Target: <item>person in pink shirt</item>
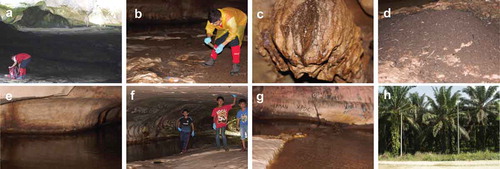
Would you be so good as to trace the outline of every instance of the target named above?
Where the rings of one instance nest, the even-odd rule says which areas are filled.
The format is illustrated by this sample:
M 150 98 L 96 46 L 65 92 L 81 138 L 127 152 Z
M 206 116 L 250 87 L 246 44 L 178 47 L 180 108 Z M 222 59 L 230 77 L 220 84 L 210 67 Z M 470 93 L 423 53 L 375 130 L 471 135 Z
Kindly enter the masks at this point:
M 212 113 L 213 121 L 213 127 L 216 131 L 216 139 L 217 149 L 219 152 L 220 148 L 220 139 L 219 135 L 223 136 L 222 137 L 223 144 L 225 151 L 229 151 L 229 149 L 227 145 L 227 139 L 225 133 L 226 128 L 228 120 L 228 114 L 229 112 L 235 104 L 236 102 L 236 96 L 238 95 L 233 94 L 233 102 L 232 104 L 224 105 L 224 98 L 221 96 L 217 97 L 216 101 L 217 101 L 218 106 L 217 107 L 213 109 Z

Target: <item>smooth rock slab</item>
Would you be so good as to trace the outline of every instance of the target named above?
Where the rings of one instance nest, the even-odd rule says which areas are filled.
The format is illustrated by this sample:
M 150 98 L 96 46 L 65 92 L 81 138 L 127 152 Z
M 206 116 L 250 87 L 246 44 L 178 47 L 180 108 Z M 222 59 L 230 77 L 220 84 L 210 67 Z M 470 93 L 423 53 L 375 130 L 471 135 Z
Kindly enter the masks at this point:
M 248 168 L 248 164 L 247 160 L 248 156 L 248 152 L 240 152 L 239 149 L 232 149 L 228 152 L 222 151 L 216 151 L 215 149 L 211 148 L 212 149 L 198 150 L 191 151 L 186 154 L 182 155 L 176 155 L 158 159 L 128 163 L 127 165 L 127 169 L 132 169 L 155 168 L 162 169 L 166 168 L 179 169 L 206 168 L 223 169 L 244 169 Z
M 258 169 L 262 169 L 269 165 L 270 162 L 280 151 L 285 142 L 286 141 L 284 141 L 280 139 L 270 139 L 262 137 L 257 136 L 253 136 L 252 141 L 253 146 L 251 147 L 253 148 L 252 153 L 252 162 L 253 168 Z

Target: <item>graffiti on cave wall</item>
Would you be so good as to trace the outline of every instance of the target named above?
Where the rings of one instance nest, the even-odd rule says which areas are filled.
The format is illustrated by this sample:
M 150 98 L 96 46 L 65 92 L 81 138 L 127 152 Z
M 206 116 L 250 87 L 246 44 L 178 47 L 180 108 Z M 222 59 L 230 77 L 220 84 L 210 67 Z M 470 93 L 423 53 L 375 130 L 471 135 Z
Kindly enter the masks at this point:
M 300 116 L 314 117 L 323 115 L 328 116 L 337 115 L 351 116 L 362 119 L 373 119 L 373 101 L 371 100 L 373 93 L 372 87 L 337 87 L 264 87 L 263 93 L 265 98 L 265 102 L 259 105 L 255 105 L 260 109 L 253 109 L 259 114 L 265 113 L 267 115 L 285 115 L 294 114 Z M 267 111 L 265 112 L 258 112 L 260 111 Z

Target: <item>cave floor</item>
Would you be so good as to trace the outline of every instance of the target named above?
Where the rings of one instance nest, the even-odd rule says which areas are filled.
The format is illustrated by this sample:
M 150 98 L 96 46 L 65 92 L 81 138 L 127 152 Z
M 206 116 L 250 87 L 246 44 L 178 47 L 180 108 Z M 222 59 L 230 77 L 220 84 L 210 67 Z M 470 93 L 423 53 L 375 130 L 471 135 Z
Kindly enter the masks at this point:
M 230 146 L 230 152 L 225 152 L 224 150 L 218 151 L 214 148 L 200 149 L 190 151 L 186 154 L 180 154 L 162 158 L 152 160 L 140 161 L 132 162 L 127 164 L 127 169 L 157 168 L 178 168 L 176 169 L 185 168 L 248 168 L 247 156 L 248 158 L 248 152 L 240 152 L 240 148 L 236 146 Z
M 160 25 L 154 25 L 147 28 L 141 28 L 140 30 L 134 29 L 128 33 L 127 56 L 127 60 L 138 57 L 155 59 L 156 58 L 161 58 L 160 68 L 143 68 L 156 73 L 166 83 L 242 83 L 247 82 L 247 56 L 247 43 L 245 39 L 241 48 L 240 69 L 240 73 L 235 76 L 231 76 L 232 62 L 231 50 L 228 46 L 224 50 L 218 57 L 214 66 L 210 67 L 206 67 L 202 65 L 210 56 L 211 49 L 204 44 L 203 40 L 206 36 L 204 29 L 205 25 L 201 24 L 192 24 L 173 27 Z M 138 76 L 145 74 L 133 69 L 137 72 L 127 72 L 127 78 L 133 75 Z

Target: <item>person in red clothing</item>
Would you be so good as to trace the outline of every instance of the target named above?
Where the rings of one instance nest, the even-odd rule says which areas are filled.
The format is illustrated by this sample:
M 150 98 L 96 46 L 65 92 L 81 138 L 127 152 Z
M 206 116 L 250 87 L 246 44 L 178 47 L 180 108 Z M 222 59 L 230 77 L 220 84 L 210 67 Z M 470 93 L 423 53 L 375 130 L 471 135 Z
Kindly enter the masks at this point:
M 227 141 L 225 133 L 226 128 L 228 119 L 228 114 L 229 112 L 235 104 L 236 102 L 236 95 L 234 94 L 232 95 L 234 99 L 232 104 L 224 105 L 224 98 L 221 96 L 217 97 L 217 102 L 218 106 L 217 107 L 213 109 L 212 113 L 213 121 L 213 127 L 216 131 L 216 139 L 217 149 L 219 152 L 220 148 L 220 140 L 219 135 L 222 135 L 222 138 L 225 151 L 229 151 L 229 149 L 227 146 Z
M 232 61 L 233 65 L 229 75 L 238 75 L 240 70 L 240 53 L 241 47 L 243 43 L 245 31 L 247 23 L 247 15 L 242 11 L 238 9 L 230 7 L 226 7 L 219 9 L 214 9 L 210 10 L 207 23 L 205 28 L 207 37 L 204 40 L 205 44 L 211 44 L 212 40 L 212 37 L 215 37 L 213 46 L 214 48 L 211 53 L 210 57 L 207 61 L 202 64 L 205 66 L 213 66 L 217 57 L 224 49 L 227 46 L 231 47 Z M 216 36 L 213 35 L 216 30 Z
M 11 58 L 13 61 L 14 62 L 12 66 L 9 66 L 9 69 L 17 65 L 19 68 L 19 77 L 16 78 L 19 79 L 24 79 L 26 75 L 26 69 L 31 60 L 31 55 L 30 55 L 26 53 L 19 53 Z

